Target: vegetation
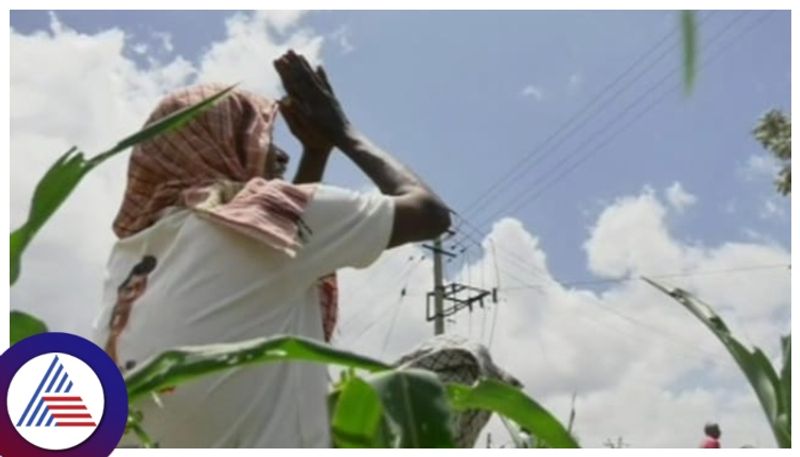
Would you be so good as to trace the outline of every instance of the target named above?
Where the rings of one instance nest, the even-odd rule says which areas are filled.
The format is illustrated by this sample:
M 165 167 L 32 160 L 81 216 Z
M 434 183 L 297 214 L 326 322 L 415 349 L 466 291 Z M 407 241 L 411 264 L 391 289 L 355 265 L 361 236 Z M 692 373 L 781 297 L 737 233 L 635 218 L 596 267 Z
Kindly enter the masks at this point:
M 693 88 L 697 72 L 697 32 L 696 17 L 694 11 L 682 11 L 680 17 L 683 47 L 683 53 L 684 85 L 685 91 L 688 95 Z
M 648 278 L 642 278 L 649 284 L 671 297 L 683 306 L 708 327 L 723 344 L 736 362 L 753 388 L 761 404 L 779 446 L 783 448 L 791 448 L 791 335 L 781 337 L 782 359 L 782 367 L 778 373 L 761 349 L 756 347 L 752 350 L 748 349 L 733 336 L 724 322 L 712 308 L 688 292 L 678 288 L 670 289 Z
M 760 118 L 753 132 L 755 139 L 760 142 L 763 147 L 772 153 L 775 158 L 780 162 L 781 168 L 775 180 L 775 184 L 778 192 L 785 196 L 791 194 L 791 119 L 779 110 L 771 110 Z

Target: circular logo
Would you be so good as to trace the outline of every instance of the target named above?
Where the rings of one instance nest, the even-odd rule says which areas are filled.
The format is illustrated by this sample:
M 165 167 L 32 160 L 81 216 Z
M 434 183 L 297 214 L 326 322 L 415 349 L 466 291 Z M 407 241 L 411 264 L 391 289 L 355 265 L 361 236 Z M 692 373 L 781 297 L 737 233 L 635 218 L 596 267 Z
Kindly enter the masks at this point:
M 67 456 L 109 456 L 119 442 L 124 432 L 127 415 L 127 396 L 124 381 L 119 370 L 107 354 L 93 343 L 75 335 L 60 333 L 45 333 L 20 341 L 0 356 L 0 399 L 3 403 L 0 413 L 0 455 L 12 457 L 20 456 L 31 457 L 60 455 Z
M 8 413 L 18 432 L 28 442 L 40 448 L 51 450 L 62 450 L 74 447 L 82 443 L 93 434 L 97 427 L 97 420 L 103 416 L 104 402 L 102 384 L 92 369 L 78 358 L 62 353 L 49 353 L 38 356 L 29 361 L 19 369 L 12 379 L 8 389 L 7 402 Z

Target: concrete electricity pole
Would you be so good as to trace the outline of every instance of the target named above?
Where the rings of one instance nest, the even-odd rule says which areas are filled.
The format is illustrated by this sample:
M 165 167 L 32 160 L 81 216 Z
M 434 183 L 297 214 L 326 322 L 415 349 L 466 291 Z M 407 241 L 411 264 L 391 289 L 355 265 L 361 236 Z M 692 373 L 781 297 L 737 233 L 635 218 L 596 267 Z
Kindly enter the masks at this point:
M 496 290 L 490 291 L 454 282 L 447 285 L 444 284 L 443 262 L 443 255 L 453 258 L 457 255 L 443 248 L 442 238 L 438 238 L 430 245 L 423 245 L 423 247 L 431 251 L 433 258 L 434 290 L 427 294 L 426 313 L 427 321 L 434 321 L 434 335 L 440 335 L 445 333 L 445 318 L 455 314 L 466 307 L 472 311 L 475 302 L 484 307 L 484 298 L 491 295 L 495 303 L 497 302 Z M 433 300 L 433 309 L 431 309 L 431 300 Z M 449 237 L 455 232 L 448 232 Z M 451 306 L 445 307 L 446 301 Z
M 441 237 L 434 241 L 433 250 L 434 296 L 435 304 L 434 335 L 439 335 L 444 333 L 444 327 L 445 323 L 444 316 L 444 286 L 443 282 L 442 247 Z

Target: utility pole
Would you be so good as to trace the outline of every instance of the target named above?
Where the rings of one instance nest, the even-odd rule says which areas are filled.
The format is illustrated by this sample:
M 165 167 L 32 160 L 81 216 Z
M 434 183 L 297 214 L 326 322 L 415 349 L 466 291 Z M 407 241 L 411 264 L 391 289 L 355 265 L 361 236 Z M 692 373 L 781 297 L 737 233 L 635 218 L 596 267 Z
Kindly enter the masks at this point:
M 444 333 L 444 286 L 443 282 L 442 249 L 442 245 L 441 238 L 437 238 L 434 242 L 433 249 L 433 264 L 434 282 L 434 296 L 435 304 L 434 335 L 439 335 Z
M 455 258 L 456 254 L 447 250 L 443 247 L 442 238 L 436 238 L 431 245 L 422 245 L 428 250 L 432 251 L 433 259 L 434 290 L 426 295 L 426 320 L 434 322 L 434 335 L 440 335 L 445 333 L 445 318 L 454 314 L 467 307 L 471 312 L 475 303 L 484 307 L 484 298 L 491 296 L 496 304 L 497 300 L 496 289 L 492 291 L 476 288 L 469 285 L 454 282 L 448 285 L 444 285 L 443 256 Z M 448 236 L 452 236 L 456 232 L 448 231 Z M 433 300 L 433 309 L 431 309 L 431 300 Z M 445 302 L 449 303 L 449 307 L 445 307 Z

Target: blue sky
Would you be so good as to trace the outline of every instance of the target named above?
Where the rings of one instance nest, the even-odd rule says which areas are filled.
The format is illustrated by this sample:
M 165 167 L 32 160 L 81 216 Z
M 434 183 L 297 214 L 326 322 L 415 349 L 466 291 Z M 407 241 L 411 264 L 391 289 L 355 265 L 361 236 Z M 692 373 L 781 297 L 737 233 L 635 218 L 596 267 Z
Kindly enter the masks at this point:
M 790 14 L 786 12 L 699 12 L 699 72 L 692 94 L 683 93 L 678 12 L 671 11 L 477 12 L 327 12 L 254 14 L 220 11 L 11 12 L 11 74 L 12 226 L 21 224 L 34 183 L 58 154 L 74 143 L 93 153 L 139 127 L 162 93 L 196 80 L 237 81 L 271 96 L 280 93 L 270 61 L 287 46 L 295 46 L 323 64 L 353 124 L 414 169 L 456 210 L 464 210 L 485 194 L 482 204 L 463 215 L 480 229 L 467 254 L 447 265 L 449 276 L 501 287 L 501 303 L 448 322 L 448 331 L 487 343 L 497 361 L 524 382 L 528 392 L 564 419 L 573 392 L 578 392 L 577 432 L 586 446 L 599 446 L 604 439 L 622 435 L 637 447 L 693 447 L 705 420 L 720 418 L 729 445 L 773 445 L 758 405 L 720 345 L 682 309 L 637 281 L 563 287 L 556 282 L 677 272 L 704 273 L 766 265 L 790 263 L 790 199 L 776 195 L 772 184 L 774 164 L 750 133 L 759 116 L 771 108 L 790 108 Z M 126 160 L 120 156 L 89 176 L 27 251 L 23 274 L 11 293 L 11 306 L 41 315 L 55 329 L 85 334 L 92 320 L 107 253 L 114 240 L 109 228 L 121 195 Z M 366 271 L 342 271 L 343 313 L 338 345 L 385 359 L 399 355 L 430 334 L 430 325 L 421 318 L 424 292 L 430 289 L 430 261 L 417 246 L 406 246 L 389 252 Z M 673 282 L 715 304 L 736 333 L 777 357 L 777 334 L 789 331 L 790 278 L 786 269 L 676 278 Z M 336 155 L 325 178 L 329 183 L 360 189 L 370 183 L 344 157 Z M 296 153 L 299 147 L 281 124 L 276 137 L 285 149 Z M 590 158 L 562 177 L 558 163 L 572 164 L 586 153 Z M 486 193 L 513 169 L 515 178 Z M 401 308 L 399 292 L 405 287 L 409 292 Z M 487 235 L 498 244 L 492 255 Z M 537 159 L 516 165 L 534 152 Z M 562 130 L 572 117 L 585 114 Z
M 526 172 L 502 186 L 503 191 L 467 216 L 484 231 L 489 229 L 482 216 L 504 210 L 522 191 L 554 177 L 556 163 L 590 151 L 593 156 L 514 213 L 503 211 L 499 215 L 513 215 L 540 234 L 554 272 L 564 280 L 588 278 L 581 246 L 589 219 L 597 214 L 597 203 L 649 185 L 660 190 L 679 180 L 703 205 L 676 221 L 675 229 L 700 243 L 745 237 L 744 226 L 789 245 L 789 218 L 758 218 L 770 190 L 763 181 L 747 182 L 735 171 L 761 149 L 749 134 L 758 116 L 771 107 L 788 108 L 790 93 L 790 17 L 788 13 L 701 12 L 699 59 L 715 59 L 700 69 L 695 89 L 689 97 L 678 88 L 604 147 L 596 147 L 670 87 L 680 83 L 680 54 L 677 13 L 668 11 L 640 12 L 343 12 L 311 13 L 303 23 L 328 36 L 345 27 L 347 39 L 355 49 L 349 53 L 334 42 L 321 55 L 350 118 L 367 134 L 411 165 L 456 209 L 467 207 L 517 163 L 585 107 L 641 55 L 672 32 L 670 38 L 622 80 L 629 81 L 666 51 L 665 56 L 618 97 L 609 97 L 623 86 L 616 85 L 579 120 L 590 119 L 554 148 L 564 135 L 557 136 Z M 224 37 L 224 12 L 93 12 L 69 11 L 57 15 L 64 24 L 88 34 L 116 26 L 138 39 L 149 40 L 153 32 L 169 32 L 176 53 L 195 60 L 211 42 Z M 48 27 L 47 12 L 12 12 L 11 26 L 22 33 Z M 365 184 L 358 170 L 339 157 L 327 179 L 342 186 Z M 648 96 L 640 97 L 671 71 L 676 72 Z M 541 98 L 520 95 L 529 85 L 541 92 Z M 788 199 L 777 199 L 778 204 L 788 214 Z M 624 118 L 619 112 L 639 100 Z M 724 210 L 735 201 L 735 212 Z

